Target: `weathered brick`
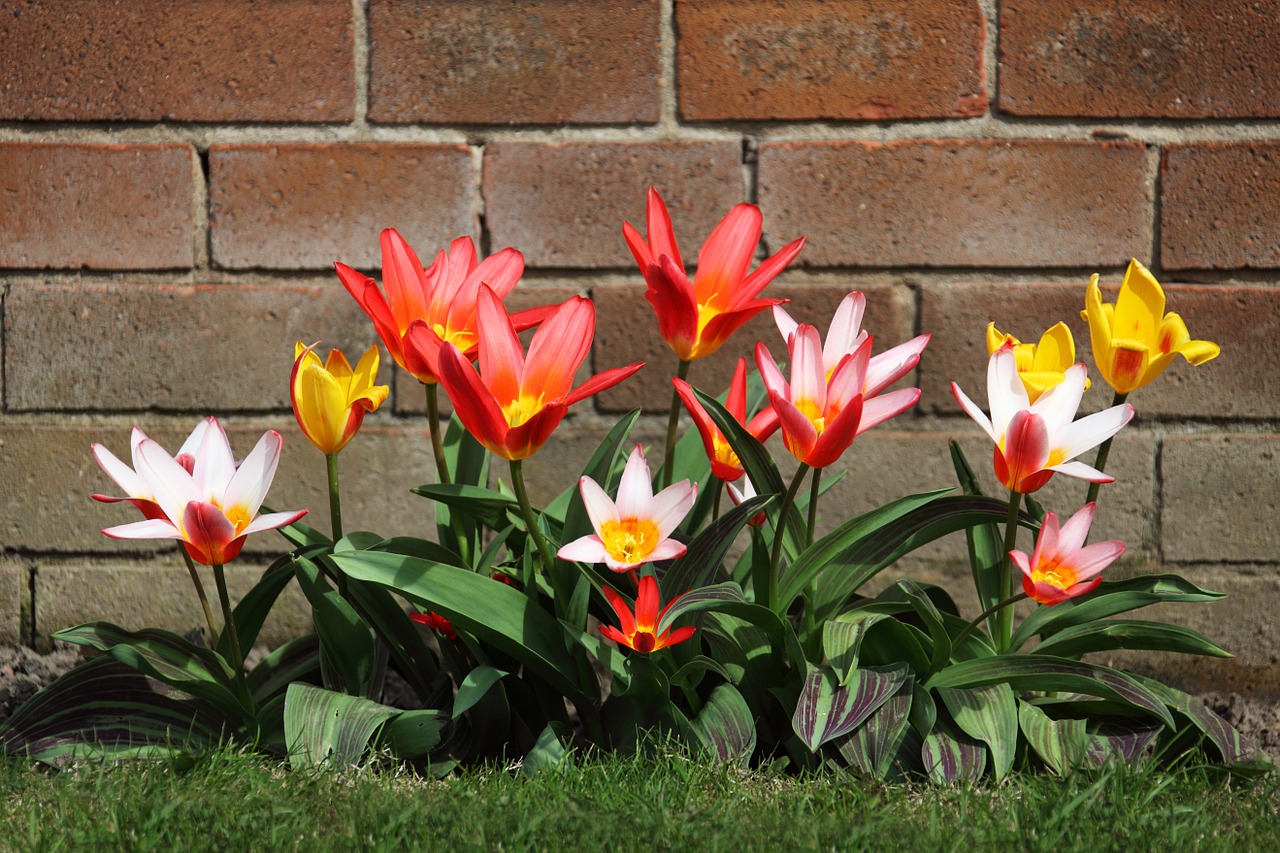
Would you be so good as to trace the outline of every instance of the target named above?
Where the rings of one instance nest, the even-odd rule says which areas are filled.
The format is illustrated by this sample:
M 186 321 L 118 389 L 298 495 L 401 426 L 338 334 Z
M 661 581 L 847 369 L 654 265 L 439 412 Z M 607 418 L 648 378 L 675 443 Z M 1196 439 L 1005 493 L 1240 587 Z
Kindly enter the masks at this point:
M 477 235 L 478 222 L 472 201 L 473 164 L 469 148 L 457 145 L 357 144 L 214 146 L 210 147 L 210 224 L 213 263 L 225 268 L 329 269 L 336 259 L 367 272 L 380 264 L 379 235 L 383 228 L 394 227 L 415 247 L 443 246 L 460 235 Z
M 0 142 L 0 222 L 5 223 L 0 239 L 0 267 L 27 268 L 162 269 L 191 267 L 194 256 L 193 205 L 195 152 L 189 145 L 57 144 Z
M 735 142 L 587 143 L 544 143 L 500 142 L 486 146 L 483 181 L 487 226 L 491 232 L 493 245 L 512 245 L 524 252 L 527 264 L 537 267 L 634 267 L 634 262 L 622 236 L 622 225 L 625 220 L 644 231 L 647 188 L 656 186 L 667 202 L 682 252 L 692 262 L 702 241 L 734 204 L 743 200 L 740 146 Z
M 98 467 L 91 453 L 91 443 L 100 442 L 126 463 L 130 461 L 129 438 L 132 422 L 120 420 L 108 425 L 81 427 L 44 424 L 0 427 L 0 473 L 8 486 L 0 495 L 1 538 L 7 548 L 40 553 L 156 554 L 176 560 L 175 542 L 161 540 L 124 542 L 102 536 L 101 529 L 138 520 L 142 517 L 128 504 L 102 504 L 90 499 L 91 493 L 118 494 L 118 488 Z M 432 503 L 408 491 L 435 478 L 429 441 L 423 428 L 400 428 L 378 424 L 371 415 L 360 433 L 340 454 L 344 528 L 348 531 L 367 529 L 387 535 L 434 536 Z M 291 418 L 252 425 L 230 422 L 226 428 L 238 459 L 247 454 L 268 426 L 276 429 L 285 437 L 280 466 L 266 503 L 274 509 L 311 509 L 305 522 L 327 533 L 329 526 L 326 470 L 322 454 L 306 441 Z M 139 426 L 171 452 L 175 452 L 199 418 L 180 421 L 138 418 Z M 248 538 L 245 553 L 274 555 L 288 549 L 281 535 L 270 532 Z
M 208 632 L 203 611 L 187 569 L 179 560 L 170 565 L 83 565 L 43 564 L 37 566 L 35 596 L 36 645 L 42 649 L 51 646 L 53 632 L 86 622 L 104 620 L 130 630 L 158 628 L 181 634 L 198 627 Z M 312 631 L 311 608 L 295 583 L 285 589 L 265 622 L 256 642 L 272 647 Z M 233 604 L 259 580 L 264 567 L 237 563 L 226 567 L 227 585 Z M 221 626 L 215 585 L 210 570 L 199 566 L 203 585 L 214 612 L 215 625 Z
M 648 411 L 667 411 L 672 397 L 671 379 L 675 374 L 677 359 L 660 335 L 655 311 L 644 297 L 644 285 L 600 285 L 591 294 L 597 305 L 596 364 L 619 365 L 643 360 L 647 366 L 632 378 L 598 395 L 598 406 L 605 411 L 620 412 L 640 407 Z M 762 339 L 776 358 L 785 361 L 786 349 L 769 309 L 752 319 L 715 353 L 692 364 L 688 377 L 689 383 L 714 395 L 722 393 L 728 385 L 739 357 L 746 357 L 749 371 L 755 371 L 754 344 Z M 904 296 L 890 286 L 863 287 L 869 302 L 863 327 L 877 337 L 876 353 L 911 338 L 912 311 Z M 816 324 L 824 336 L 839 301 L 854 288 L 846 285 L 807 285 L 774 283 L 762 295 L 790 300 L 787 309 L 797 321 Z
M 1118 4 L 1104 0 L 1008 0 L 1000 4 L 1000 67 L 999 108 L 1011 114 L 1047 116 L 1189 118 L 1274 117 L 1280 115 L 1280 59 L 1272 48 L 1280 37 L 1280 18 L 1271 4 L 1244 0 L 1222 0 L 1208 4 L 1195 0 L 1147 0 Z
M 1161 173 L 1161 264 L 1168 269 L 1209 268 L 1280 268 L 1280 142 L 1172 146 L 1164 150 Z
M 328 286 L 280 285 L 170 285 L 62 284 L 13 286 L 6 301 L 5 340 L 6 403 L 10 411 L 94 410 L 99 412 L 141 410 L 217 413 L 240 410 L 289 410 L 288 381 L 296 340 L 322 340 L 349 353 L 361 353 L 377 339 L 370 322 L 337 281 Z
M 1164 439 L 1160 461 L 1162 501 L 1161 508 L 1162 550 L 1165 561 L 1181 562 L 1257 561 L 1274 562 L 1280 559 L 1280 531 L 1274 520 L 1280 509 L 1280 435 L 1220 435 L 1170 436 Z
M 574 124 L 656 122 L 660 106 L 660 73 L 659 2 L 650 0 L 603 4 L 590 0 L 466 0 L 447 2 L 410 3 L 397 0 L 373 0 L 369 8 L 370 56 L 369 120 L 389 123 L 490 124 Z
M 985 22 L 977 3 L 970 0 L 892 0 L 875 4 L 829 3 L 813 0 L 740 3 L 723 0 L 696 2 L 677 2 L 679 104 L 682 117 L 693 120 L 868 119 L 967 117 L 986 113 L 987 99 L 983 60 Z
M 935 140 L 882 143 L 855 141 L 762 144 L 759 154 L 759 197 L 766 214 L 767 240 L 803 233 L 810 239 L 799 262 L 813 266 L 1056 266 L 1121 265 L 1134 255 L 1144 260 L 1149 246 L 1149 187 L 1143 145 L 1129 142 L 989 141 Z
M 29 570 L 27 566 L 14 563 L 0 563 L 0 644 L 15 646 L 28 641 L 26 636 L 29 620 L 24 622 L 23 615 L 24 606 L 30 606 L 25 600 L 29 595 Z
M 51 4 L 34 0 L 10 0 L 0 21 L 0 42 L 22 49 L 9 55 L 0 92 L 0 119 L 14 120 L 83 121 L 346 121 L 354 115 L 354 67 L 352 6 L 349 0 L 303 0 L 292 2 L 245 3 L 240 0 L 193 0 L 177 8 L 165 0 L 78 0 L 74 3 Z

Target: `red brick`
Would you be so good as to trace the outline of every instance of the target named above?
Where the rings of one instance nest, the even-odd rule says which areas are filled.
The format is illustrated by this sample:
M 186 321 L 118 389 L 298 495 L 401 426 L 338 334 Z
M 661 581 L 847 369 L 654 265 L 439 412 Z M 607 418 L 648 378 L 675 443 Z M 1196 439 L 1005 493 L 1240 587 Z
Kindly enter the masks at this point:
M 1107 0 L 1008 0 L 1000 4 L 1000 66 L 999 109 L 1015 115 L 1105 117 L 1197 118 L 1280 117 L 1280 57 L 1273 48 L 1280 38 L 1280 20 L 1273 3 L 1250 0 L 1141 0 L 1120 4 Z
M 682 252 L 692 262 L 702 241 L 734 204 L 743 200 L 740 145 L 736 142 L 642 143 L 496 143 L 486 146 L 483 182 L 487 223 L 494 245 L 510 245 L 522 250 L 530 267 L 634 267 L 634 261 L 621 234 L 624 220 L 644 230 L 646 193 L 650 185 L 659 189 L 668 205 Z
M 354 68 L 352 6 L 349 0 L 301 0 L 245 3 L 240 0 L 189 0 L 178 7 L 167 0 L 79 0 L 69 3 L 11 0 L 0 18 L 0 39 L 18 61 L 7 63 L 0 95 L 0 119 L 64 121 L 347 121 L 354 115 Z
M 1168 561 L 1211 562 L 1242 561 L 1277 562 L 1280 558 L 1280 529 L 1274 521 L 1280 510 L 1280 434 L 1247 435 L 1219 435 L 1173 436 L 1165 438 L 1160 461 L 1162 500 L 1161 517 L 1163 557 Z
M 813 266 L 1087 266 L 1124 264 L 1133 254 L 1145 259 L 1150 244 L 1148 191 L 1144 147 L 1136 143 L 941 140 L 918 142 L 799 142 L 761 145 L 759 156 L 759 198 L 766 215 L 767 239 L 804 234 L 809 240 L 799 262 Z
M 84 145 L 0 143 L 0 222 L 6 223 L 0 233 L 0 267 L 27 268 L 163 269 L 191 267 L 194 255 L 193 210 L 194 149 L 187 145 Z
M 677 365 L 676 357 L 660 336 L 654 310 L 644 296 L 644 285 L 601 285 L 592 290 L 598 317 L 595 357 L 597 365 L 612 366 L 644 360 L 646 367 L 627 381 L 598 395 L 598 406 L 604 411 L 621 412 L 640 407 L 648 411 L 668 411 L 672 396 L 671 380 Z M 806 285 L 774 283 L 762 295 L 790 300 L 787 309 L 797 321 L 815 324 L 824 335 L 838 304 L 849 291 L 859 288 L 866 293 L 869 303 L 863 327 L 877 337 L 876 353 L 911 338 L 913 312 L 890 286 L 854 288 L 846 285 Z M 755 371 L 754 344 L 762 339 L 776 358 L 785 360 L 786 350 L 770 311 L 764 311 L 735 333 L 733 337 L 713 354 L 692 364 L 687 378 L 691 384 L 716 396 L 727 388 L 739 356 L 747 359 L 749 371 Z
M 1280 334 L 1280 292 L 1268 288 L 1250 287 L 1165 285 L 1166 309 L 1181 315 L 1193 338 L 1217 342 L 1224 348 L 1221 356 L 1196 368 L 1177 358 L 1157 380 L 1129 395 L 1140 423 L 1149 418 L 1280 418 L 1280 395 L 1276 394 L 1274 377 L 1280 373 L 1280 353 L 1273 343 Z M 948 386 L 955 380 L 974 401 L 983 402 L 986 397 L 985 327 L 991 320 L 1003 331 L 1030 342 L 1059 320 L 1067 323 L 1075 339 L 1077 359 L 1087 363 L 1093 386 L 1085 395 L 1080 411 L 1095 411 L 1111 404 L 1113 393 L 1096 371 L 1087 323 L 1080 318 L 1087 281 L 1083 276 L 1080 285 L 963 285 L 925 288 L 921 301 L 921 330 L 934 335 L 921 363 L 924 405 L 938 414 L 959 413 Z M 1102 275 L 1104 301 L 1115 303 L 1120 272 Z
M 1164 150 L 1161 175 L 1161 265 L 1171 269 L 1206 268 L 1280 268 L 1280 142 L 1173 146 Z
M 478 223 L 472 200 L 473 167 L 470 149 L 462 145 L 358 144 L 215 146 L 210 147 L 210 223 L 214 263 L 221 267 L 287 269 L 330 268 L 336 259 L 367 272 L 380 266 L 379 235 L 383 228 L 393 227 L 422 252 L 426 264 L 428 247 L 443 246 L 460 235 L 477 235 Z
M 336 280 L 325 286 L 277 285 L 156 285 L 72 284 L 11 286 L 5 305 L 6 402 L 9 411 L 181 411 L 199 414 L 289 409 L 288 379 L 296 340 L 321 340 L 350 354 L 365 351 L 377 338 L 370 322 Z M 382 367 L 382 377 L 390 377 L 390 368 Z
M 657 122 L 660 106 L 660 69 L 659 2 L 650 0 L 603 4 L 592 0 L 464 0 L 412 3 L 395 0 L 372 0 L 369 9 L 370 55 L 369 120 L 390 123 L 480 124 L 573 124 Z
M 977 3 L 970 0 L 891 0 L 874 4 L 784 0 L 749 3 L 714 0 L 696 3 L 682 0 L 676 4 L 680 115 L 691 120 L 861 119 L 938 118 L 983 115 L 988 109 L 983 61 L 985 22 Z

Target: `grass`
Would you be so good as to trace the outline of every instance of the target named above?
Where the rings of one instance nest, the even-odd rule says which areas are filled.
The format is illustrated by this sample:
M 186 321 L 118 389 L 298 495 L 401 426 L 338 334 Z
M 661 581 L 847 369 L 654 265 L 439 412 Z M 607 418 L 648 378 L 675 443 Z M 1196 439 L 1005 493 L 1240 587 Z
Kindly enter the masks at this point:
M 891 787 L 827 775 L 805 778 L 711 767 L 671 753 L 654 758 L 594 757 L 529 778 L 503 769 L 476 770 L 438 782 L 393 772 L 290 772 L 258 757 L 223 752 L 180 760 L 81 766 L 56 774 L 16 759 L 0 763 L 0 787 L 7 807 L 0 811 L 0 850 L 96 850 L 565 849 L 582 850 L 626 848 L 691 850 L 872 849 L 970 850 L 993 847 L 1054 851 L 1151 849 L 1212 850 L 1280 849 L 1280 778 L 1232 785 L 1221 772 L 1193 766 L 1176 770 L 1135 769 L 1117 765 L 1063 779 L 1025 774 L 997 787 Z

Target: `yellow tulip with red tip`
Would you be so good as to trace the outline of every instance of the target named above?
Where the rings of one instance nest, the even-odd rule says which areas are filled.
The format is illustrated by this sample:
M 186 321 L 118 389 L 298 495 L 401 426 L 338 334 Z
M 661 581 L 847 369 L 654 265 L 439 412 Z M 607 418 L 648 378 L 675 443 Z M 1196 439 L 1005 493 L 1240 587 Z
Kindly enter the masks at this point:
M 1176 312 L 1165 313 L 1166 302 L 1163 290 L 1149 271 L 1135 259 L 1128 266 L 1115 304 L 1103 303 L 1097 275 L 1093 275 L 1086 293 L 1086 307 L 1081 315 L 1089 324 L 1095 362 L 1104 379 L 1119 394 L 1126 394 L 1151 382 L 1180 354 L 1192 365 L 1198 365 L 1217 357 L 1221 348 L 1212 342 L 1192 339 L 1182 318 Z
M 339 453 L 358 431 L 367 412 L 375 411 L 387 398 L 389 391 L 388 385 L 374 385 L 379 365 L 379 352 L 376 344 L 362 356 L 354 371 L 341 350 L 332 349 L 323 364 L 313 348 L 298 341 L 295 350 L 295 361 L 291 378 L 291 399 L 296 419 L 303 433 L 319 449 L 327 455 Z

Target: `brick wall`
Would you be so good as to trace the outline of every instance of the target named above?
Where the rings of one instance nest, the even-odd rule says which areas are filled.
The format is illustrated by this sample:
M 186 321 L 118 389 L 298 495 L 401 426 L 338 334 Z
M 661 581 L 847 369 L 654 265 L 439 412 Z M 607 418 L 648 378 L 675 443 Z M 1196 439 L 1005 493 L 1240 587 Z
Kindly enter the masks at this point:
M 286 456 L 271 503 L 323 508 L 322 460 L 293 427 L 286 391 L 295 339 L 363 351 L 374 332 L 330 271 L 335 259 L 375 273 L 379 229 L 394 225 L 426 257 L 460 233 L 525 253 L 521 305 L 590 292 L 599 304 L 596 368 L 646 358 L 652 367 L 578 411 L 526 469 L 541 497 L 557 491 L 617 411 L 643 406 L 642 434 L 661 434 L 672 366 L 620 233 L 621 221 L 641 222 L 647 186 L 665 193 L 687 256 L 732 204 L 748 199 L 764 206 L 766 252 L 807 234 L 801 260 L 773 286 L 800 318 L 823 322 L 849 289 L 869 294 L 868 324 L 887 345 L 924 330 L 935 334 L 916 377 L 925 394 L 917 410 L 859 439 L 824 510 L 827 524 L 900 494 L 949 484 L 945 439 L 958 436 L 985 469 L 986 443 L 946 392 L 952 378 L 981 395 L 986 322 L 1027 338 L 1066 318 L 1088 361 L 1087 331 L 1077 315 L 1090 272 L 1115 286 L 1130 256 L 1150 265 L 1196 336 L 1221 342 L 1222 357 L 1196 370 L 1179 361 L 1160 382 L 1131 396 L 1139 414 L 1111 456 L 1120 481 L 1105 490 L 1098 527 L 1130 544 L 1124 571 L 1174 570 L 1233 596 L 1218 606 L 1166 613 L 1209 631 L 1239 656 L 1225 665 L 1185 667 L 1186 676 L 1270 691 L 1280 688 L 1280 528 L 1274 523 L 1280 486 L 1280 58 L 1280 9 L 1273 0 L 1002 0 L 759 0 L 520 0 L 315 0 L 159 2 L 8 0 L 0 3 L 0 85 L 0 293 L 3 318 L 0 435 L 0 642 L 45 643 L 52 630 L 90 617 L 182 628 L 199 621 L 172 550 L 109 541 L 97 532 L 129 514 L 87 498 L 111 487 L 88 454 L 94 440 L 124 454 L 133 423 L 173 445 L 205 413 L 224 417 L 242 454 L 267 426 L 286 433 Z M 394 395 L 343 456 L 348 526 L 421 533 L 431 508 L 406 490 L 433 478 L 418 384 L 383 367 Z M 775 334 L 759 319 L 722 354 L 695 365 L 691 381 L 717 391 L 754 337 Z M 956 543 L 939 544 L 909 564 L 923 579 L 963 582 Z M 246 584 L 277 542 L 266 535 L 251 544 L 234 580 Z M 1068 513 L 1083 499 L 1076 482 L 1052 484 L 1046 500 Z M 306 615 L 297 602 L 271 628 L 275 640 L 299 629 Z M 1086 408 L 1107 403 L 1106 388 L 1087 394 Z

